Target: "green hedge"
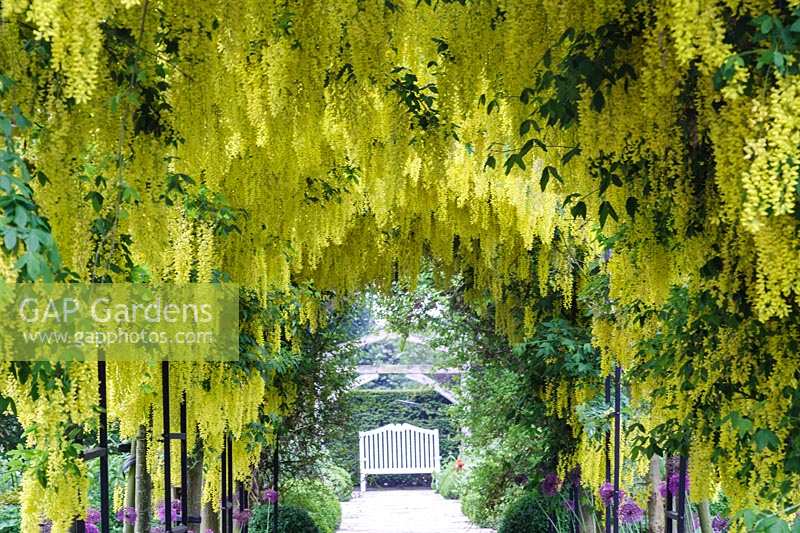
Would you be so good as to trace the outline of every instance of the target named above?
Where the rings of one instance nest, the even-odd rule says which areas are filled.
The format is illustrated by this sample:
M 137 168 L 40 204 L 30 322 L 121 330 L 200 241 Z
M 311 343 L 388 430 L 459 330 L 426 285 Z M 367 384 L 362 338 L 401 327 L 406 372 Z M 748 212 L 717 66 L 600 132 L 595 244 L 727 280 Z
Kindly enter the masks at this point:
M 278 514 L 278 533 L 320 533 L 320 529 L 316 525 L 313 520 L 305 509 L 298 507 L 281 505 Z M 271 508 L 269 505 L 262 505 L 255 508 L 253 515 L 248 525 L 248 530 L 252 533 L 272 533 Z
M 332 490 L 322 481 L 309 479 L 292 479 L 280 488 L 280 500 L 283 505 L 299 507 L 306 510 L 322 533 L 334 533 L 340 524 L 341 520 L 341 506 L 338 499 Z
M 539 491 L 530 491 L 525 493 L 510 504 L 504 513 L 497 533 L 549 533 L 554 530 L 566 532 L 569 528 L 569 519 L 559 498 L 543 496 Z
M 449 401 L 434 391 L 428 389 L 412 390 L 354 390 L 350 395 L 352 412 L 351 425 L 344 438 L 329 444 L 332 455 L 333 462 L 343 467 L 350 473 L 354 484 L 358 484 L 358 432 L 371 430 L 390 423 L 407 423 L 427 429 L 440 429 L 440 453 L 442 457 L 442 464 L 458 455 L 459 441 L 459 434 L 448 415 Z M 430 476 L 391 476 L 370 476 L 370 485 L 376 484 L 384 486 L 430 485 Z
M 324 465 L 322 472 L 322 480 L 333 492 L 341 502 L 350 500 L 352 496 L 354 485 L 349 472 L 342 468 L 334 464 Z

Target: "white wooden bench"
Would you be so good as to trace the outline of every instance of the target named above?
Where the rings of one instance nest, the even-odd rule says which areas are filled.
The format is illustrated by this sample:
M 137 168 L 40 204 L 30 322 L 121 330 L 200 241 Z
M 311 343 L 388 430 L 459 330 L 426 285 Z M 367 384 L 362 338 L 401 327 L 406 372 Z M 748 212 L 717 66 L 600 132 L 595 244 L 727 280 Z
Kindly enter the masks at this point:
M 404 423 L 402 424 L 391 424 L 372 430 L 359 433 L 359 460 L 361 492 L 366 492 L 366 476 L 372 474 L 424 474 L 438 472 L 440 468 L 439 435 L 438 429 L 428 430 Z

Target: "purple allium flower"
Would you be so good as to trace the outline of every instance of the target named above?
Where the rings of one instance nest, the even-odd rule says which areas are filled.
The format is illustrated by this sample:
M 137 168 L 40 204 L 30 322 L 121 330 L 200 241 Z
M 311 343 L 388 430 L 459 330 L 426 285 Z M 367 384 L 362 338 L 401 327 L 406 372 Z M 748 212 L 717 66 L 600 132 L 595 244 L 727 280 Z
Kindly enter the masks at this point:
M 164 528 L 161 526 L 154 526 L 150 528 L 150 533 L 164 533 Z
M 207 529 L 206 529 L 205 533 L 215 533 L 213 529 L 209 528 Z
M 171 503 L 171 519 L 173 522 L 181 519 L 181 504 L 180 500 L 173 500 Z M 156 513 L 158 520 L 162 522 L 162 523 L 166 521 L 166 511 L 165 506 L 163 501 L 158 503 Z
M 86 514 L 85 521 L 90 524 L 96 524 L 100 521 L 101 517 L 101 513 L 97 509 L 91 508 L 88 509 Z
M 264 501 L 268 502 L 273 504 L 278 501 L 279 495 L 277 491 L 271 488 L 265 490 L 262 497 Z
M 40 533 L 51 533 L 52 527 L 52 521 L 50 520 L 46 520 L 40 523 Z
M 233 512 L 233 518 L 239 525 L 243 525 L 247 524 L 251 517 L 251 512 L 248 508 L 244 510 L 237 510 Z
M 626 498 L 624 502 L 620 506 L 619 511 L 620 519 L 623 524 L 632 524 L 641 521 L 644 517 L 644 511 L 632 498 Z
M 88 533 L 99 533 L 99 529 L 95 523 L 88 522 L 86 523 L 85 524 L 85 532 Z
M 133 507 L 125 507 L 116 512 L 116 520 L 125 524 L 135 524 L 137 517 L 137 510 Z
M 541 483 L 540 488 L 543 494 L 547 496 L 552 496 L 556 495 L 560 487 L 560 481 L 558 477 L 555 473 L 551 472 L 546 475 Z
M 609 505 L 613 503 L 614 495 L 614 487 L 612 483 L 606 481 L 600 486 L 599 492 L 600 498 L 604 505 Z M 620 489 L 619 492 L 619 499 L 621 500 L 625 497 L 625 492 Z
M 712 528 L 715 533 L 721 533 L 727 530 L 729 524 L 729 520 L 717 514 L 712 521 Z
M 667 493 L 667 487 L 674 496 L 678 493 L 680 488 L 680 478 L 679 473 L 673 472 L 668 475 L 667 481 L 662 481 L 659 485 L 659 492 L 662 497 L 666 497 Z M 686 480 L 686 490 L 688 493 L 690 486 L 690 478 L 687 473 Z

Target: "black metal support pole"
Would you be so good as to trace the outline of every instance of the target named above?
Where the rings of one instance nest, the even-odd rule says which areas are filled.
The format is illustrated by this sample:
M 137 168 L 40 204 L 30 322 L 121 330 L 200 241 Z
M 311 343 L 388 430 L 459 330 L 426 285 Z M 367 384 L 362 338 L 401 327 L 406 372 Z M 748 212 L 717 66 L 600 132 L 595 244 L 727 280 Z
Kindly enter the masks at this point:
M 605 481 L 610 484 L 611 481 L 611 433 L 609 429 L 605 435 Z M 611 507 L 611 501 L 605 504 L 605 533 L 611 533 L 612 526 Z M 605 379 L 605 397 L 606 405 L 611 405 L 611 377 L 609 374 Z
M 665 482 L 666 489 L 665 502 L 666 509 L 665 514 L 665 529 L 667 533 L 673 533 L 675 512 L 674 505 L 674 495 L 672 492 L 670 484 L 670 476 L 673 470 L 672 463 L 669 456 L 666 457 L 665 477 L 666 481 Z
M 279 461 L 280 457 L 279 450 L 279 433 L 276 433 L 275 440 L 275 444 L 273 452 L 272 476 L 273 480 L 273 490 L 278 491 L 279 483 L 280 465 Z M 273 503 L 272 518 L 273 525 L 272 530 L 277 533 L 278 527 L 279 502 L 277 498 Z
M 227 456 L 226 452 L 227 450 L 227 440 L 223 434 L 223 450 L 221 456 L 221 475 L 220 494 L 221 498 L 220 513 L 220 525 L 221 533 L 230 533 L 227 528 L 227 510 L 226 512 L 227 500 L 226 490 L 227 484 Z
M 233 532 L 233 521 L 234 503 L 233 505 L 234 496 L 233 477 L 234 479 L 233 463 L 232 434 L 228 432 L 227 441 L 227 445 L 228 451 L 227 455 L 228 467 L 228 477 L 227 484 L 228 482 L 227 492 L 229 500 L 229 504 L 227 512 L 229 532 Z
M 614 398 L 614 489 L 613 502 L 614 506 L 613 513 L 613 533 L 619 533 L 620 477 L 620 448 L 621 426 L 621 368 L 618 364 L 615 369 Z
M 162 390 L 163 432 L 164 460 L 164 487 L 165 529 L 165 533 L 171 533 L 173 524 L 172 522 L 171 487 L 171 464 L 170 443 L 171 437 L 169 429 L 170 425 L 169 396 L 169 361 L 162 361 Z
M 109 477 L 108 438 L 107 390 L 107 383 L 106 362 L 104 359 L 104 354 L 101 353 L 101 359 L 98 360 L 99 406 L 99 442 L 98 447 L 107 451 L 99 457 L 100 465 L 100 510 L 101 514 L 100 529 L 101 533 L 109 533 L 110 529 Z
M 247 497 L 245 492 L 244 485 L 241 481 L 237 483 L 238 494 L 239 508 L 240 514 L 244 514 L 243 512 L 249 508 L 249 502 L 245 500 Z M 247 523 L 245 523 L 240 526 L 241 533 L 247 533 Z
M 573 510 L 573 515 L 572 519 L 573 525 L 573 533 L 580 533 L 580 479 L 577 474 L 573 477 L 571 490 L 572 494 L 571 494 Z
M 180 445 L 181 467 L 181 524 L 185 526 L 189 526 L 188 491 L 188 446 L 187 442 L 188 438 L 187 421 L 186 391 L 182 392 L 180 407 L 180 430 L 182 437 Z
M 677 501 L 677 516 L 677 533 L 685 533 L 686 529 L 686 496 L 687 488 L 686 486 L 688 461 L 686 455 L 681 455 L 679 459 L 679 477 Z

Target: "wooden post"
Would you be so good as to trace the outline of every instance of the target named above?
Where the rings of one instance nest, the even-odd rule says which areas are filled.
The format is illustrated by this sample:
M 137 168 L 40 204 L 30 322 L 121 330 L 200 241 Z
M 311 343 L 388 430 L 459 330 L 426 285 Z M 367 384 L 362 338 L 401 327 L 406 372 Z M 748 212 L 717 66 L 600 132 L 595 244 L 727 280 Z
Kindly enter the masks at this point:
M 136 460 L 135 469 L 136 485 L 135 506 L 137 513 L 136 525 L 134 529 L 135 533 L 149 533 L 151 517 L 150 513 L 151 507 L 151 479 L 147 467 L 147 432 L 145 426 L 140 425 L 136 440 Z

